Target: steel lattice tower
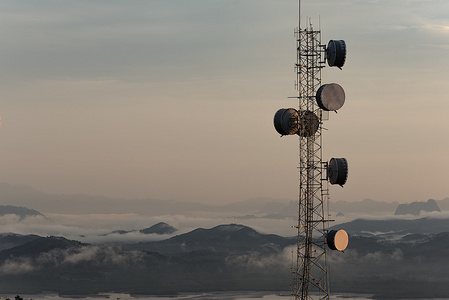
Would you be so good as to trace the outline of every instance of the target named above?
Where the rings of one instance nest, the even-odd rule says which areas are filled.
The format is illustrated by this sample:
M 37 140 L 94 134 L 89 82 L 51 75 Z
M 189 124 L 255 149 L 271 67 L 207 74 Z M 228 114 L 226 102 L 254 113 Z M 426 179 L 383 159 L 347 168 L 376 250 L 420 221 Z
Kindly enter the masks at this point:
M 299 210 L 297 227 L 298 231 L 298 238 L 296 264 L 292 276 L 292 295 L 297 299 L 329 299 L 329 293 L 326 251 L 326 225 L 325 204 L 327 200 L 327 183 L 325 175 L 325 164 L 322 160 L 322 129 L 323 111 L 316 105 L 315 94 L 321 83 L 321 70 L 324 66 L 323 55 L 324 51 L 321 44 L 321 32 L 314 30 L 310 24 L 306 29 L 298 28 L 296 33 L 297 41 L 297 61 L 296 66 L 299 107 L 300 128 L 309 126 L 314 127 L 317 122 L 318 128 L 314 134 L 304 134 L 299 136 Z
M 327 46 L 321 44 L 321 30 L 314 30 L 310 22 L 305 28 L 301 28 L 301 1 L 299 0 L 299 25 L 295 33 L 297 42 L 296 81 L 297 97 L 291 97 L 298 99 L 298 108 L 284 108 L 277 111 L 274 117 L 274 127 L 281 136 L 290 135 L 299 135 L 299 189 L 298 206 L 297 241 L 296 257 L 293 261 L 291 286 L 292 298 L 297 299 L 329 299 L 329 280 L 327 264 L 327 248 L 334 250 L 343 251 L 348 243 L 348 234 L 343 230 L 327 230 L 328 212 L 326 208 L 328 203 L 328 181 L 332 184 L 344 185 L 346 181 L 348 172 L 347 162 L 345 158 L 333 158 L 328 162 L 322 160 L 322 139 L 323 121 L 328 119 L 328 111 L 335 111 L 342 107 L 345 101 L 344 91 L 339 85 L 334 83 L 321 85 L 321 73 L 326 61 L 330 67 L 342 68 L 346 59 L 346 43 L 342 40 L 331 40 Z

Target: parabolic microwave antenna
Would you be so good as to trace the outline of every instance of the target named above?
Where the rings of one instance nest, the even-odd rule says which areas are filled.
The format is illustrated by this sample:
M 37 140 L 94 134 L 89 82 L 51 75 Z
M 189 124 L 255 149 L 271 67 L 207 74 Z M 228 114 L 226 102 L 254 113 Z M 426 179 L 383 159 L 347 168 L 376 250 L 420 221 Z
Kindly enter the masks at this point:
M 327 171 L 328 175 L 328 179 L 331 184 L 337 184 L 341 186 L 342 186 L 346 183 L 348 175 L 348 167 L 347 160 L 344 158 L 332 158 L 329 162 Z
M 298 133 L 299 127 L 299 116 L 297 110 L 293 108 L 289 108 L 285 109 L 279 109 L 276 113 L 274 117 L 274 126 L 277 131 L 281 136 L 288 135 L 293 135 Z
M 320 125 L 320 121 L 316 114 L 309 110 L 303 111 L 298 111 L 293 108 L 284 108 L 277 111 L 274 117 L 274 125 L 276 130 L 281 136 L 288 135 L 294 135 L 296 134 L 302 137 L 306 137 L 313 136 L 317 131 Z
M 343 66 L 346 60 L 346 44 L 344 40 L 331 40 L 328 44 L 326 52 L 327 60 L 329 66 L 332 67 L 337 67 L 341 69 Z
M 318 90 L 316 94 L 316 99 L 318 106 L 322 109 L 326 111 L 336 111 L 341 108 L 344 104 L 345 100 L 345 93 L 342 87 L 334 82 L 329 84 L 325 84 L 321 86 Z
M 345 103 L 346 98 L 344 89 L 337 83 L 321 84 L 321 73 L 327 61 L 328 66 L 342 69 L 346 61 L 347 47 L 344 40 L 330 40 L 326 45 L 321 43 L 321 31 L 313 28 L 311 22 L 306 27 L 301 28 L 301 1 L 299 0 L 299 25 L 296 31 L 297 60 L 295 64 L 297 97 L 298 103 L 298 108 L 282 108 L 275 113 L 273 121 L 276 131 L 282 136 L 299 136 L 299 176 L 298 223 L 295 227 L 298 231 L 298 244 L 296 248 L 296 261 L 293 265 L 291 286 L 293 299 L 329 299 L 329 278 L 327 268 L 327 249 L 342 251 L 348 246 L 349 236 L 343 229 L 328 231 L 327 226 L 330 220 L 330 213 L 325 214 L 329 199 L 328 184 L 345 186 L 348 176 L 348 163 L 346 158 L 331 158 L 328 162 L 322 159 L 323 150 L 322 139 L 323 123 L 327 118 L 327 112 L 340 110 Z
M 327 243 L 329 247 L 329 248 L 333 250 L 344 251 L 348 245 L 349 241 L 349 238 L 347 233 L 343 230 L 331 230 L 327 235 Z

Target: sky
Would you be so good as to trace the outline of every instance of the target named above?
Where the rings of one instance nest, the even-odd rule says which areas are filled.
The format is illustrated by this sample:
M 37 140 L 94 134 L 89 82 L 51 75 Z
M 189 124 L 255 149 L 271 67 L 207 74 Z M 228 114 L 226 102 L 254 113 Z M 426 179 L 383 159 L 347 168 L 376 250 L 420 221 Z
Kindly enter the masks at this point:
M 295 87 L 296 42 L 293 34 L 298 22 L 298 2 L 294 0 L 135 0 L 19 1 L 0 0 L 0 138 L 0 182 L 26 185 L 50 193 L 64 194 L 81 193 L 128 199 L 140 198 L 169 199 L 207 203 L 228 203 L 256 197 L 298 198 L 298 137 L 289 136 L 280 138 L 273 126 L 273 114 L 280 108 L 297 107 Z M 366 198 L 382 201 L 414 202 L 448 197 L 449 106 L 445 90 L 449 77 L 449 0 L 345 0 L 302 0 L 302 23 L 309 17 L 315 28 L 321 28 L 323 45 L 333 38 L 346 40 L 348 55 L 343 70 L 325 67 L 322 74 L 323 83 L 337 82 L 346 90 L 346 104 L 324 124 L 323 159 L 346 157 L 349 165 L 348 181 L 344 188 L 330 186 L 330 200 L 359 201 Z

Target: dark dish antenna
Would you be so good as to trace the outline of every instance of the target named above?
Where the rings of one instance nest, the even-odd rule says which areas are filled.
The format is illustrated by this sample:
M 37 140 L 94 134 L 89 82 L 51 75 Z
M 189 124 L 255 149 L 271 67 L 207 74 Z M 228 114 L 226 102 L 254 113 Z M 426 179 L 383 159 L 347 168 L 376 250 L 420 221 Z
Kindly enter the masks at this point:
M 329 111 L 335 111 L 339 109 L 344 105 L 345 99 L 345 93 L 342 87 L 334 82 L 329 84 L 325 84 L 320 87 L 317 91 L 316 96 L 316 100 L 318 105 L 322 110 Z
M 325 46 L 321 42 L 321 24 L 318 30 L 314 30 L 309 17 L 304 28 L 301 27 L 301 1 L 298 0 L 298 27 L 295 31 L 297 46 L 297 60 L 295 65 L 297 97 L 288 97 L 298 99 L 298 108 L 284 108 L 277 111 L 274 117 L 274 127 L 281 136 L 294 135 L 299 136 L 299 211 L 297 228 L 298 239 L 296 257 L 292 267 L 291 291 L 293 299 L 329 299 L 329 277 L 327 265 L 327 253 L 328 249 L 344 252 L 350 239 L 344 230 L 334 230 L 328 231 L 329 212 L 325 213 L 325 207 L 328 207 L 329 197 L 328 183 L 342 186 L 346 183 L 348 175 L 348 164 L 346 158 L 333 158 L 328 162 L 323 160 L 322 155 L 323 150 L 322 141 L 323 121 L 328 120 L 328 111 L 338 111 L 345 104 L 345 93 L 342 87 L 336 83 L 321 84 L 321 72 L 327 62 L 327 66 L 342 69 L 346 61 L 346 43 L 342 40 L 330 40 Z

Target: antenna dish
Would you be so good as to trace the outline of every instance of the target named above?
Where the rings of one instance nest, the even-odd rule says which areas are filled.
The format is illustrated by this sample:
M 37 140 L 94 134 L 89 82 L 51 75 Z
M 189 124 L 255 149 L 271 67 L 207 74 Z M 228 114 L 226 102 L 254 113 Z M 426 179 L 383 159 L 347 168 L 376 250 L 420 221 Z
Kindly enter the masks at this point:
M 289 109 L 280 109 L 275 113 L 274 120 L 274 126 L 277 132 L 282 135 L 293 135 L 297 133 L 299 129 L 298 118 L 298 113 L 296 109 L 292 108 L 287 108 Z
M 339 68 L 343 67 L 344 64 L 346 59 L 346 45 L 344 40 L 330 40 L 328 44 L 326 52 L 327 52 L 327 60 L 328 64 L 331 68 L 335 66 Z
M 330 84 L 326 84 L 321 86 L 317 91 L 316 96 L 316 100 L 319 107 L 324 110 L 329 111 L 335 111 L 339 109 L 344 105 L 345 99 L 345 93 L 342 87 L 334 82 Z
M 316 114 L 310 111 L 306 110 L 306 111 L 299 112 L 299 129 L 298 134 L 302 137 L 309 137 L 314 135 L 317 131 L 319 127 L 320 121 Z
M 346 159 L 344 158 L 333 158 L 329 161 L 328 168 L 328 174 L 327 172 L 329 182 L 332 184 L 337 184 L 341 186 L 342 186 L 346 183 L 348 175 L 348 164 Z
M 327 235 L 327 241 L 328 247 L 332 250 L 344 251 L 348 245 L 349 241 L 349 238 L 347 232 L 341 229 L 342 230 L 331 230 Z

